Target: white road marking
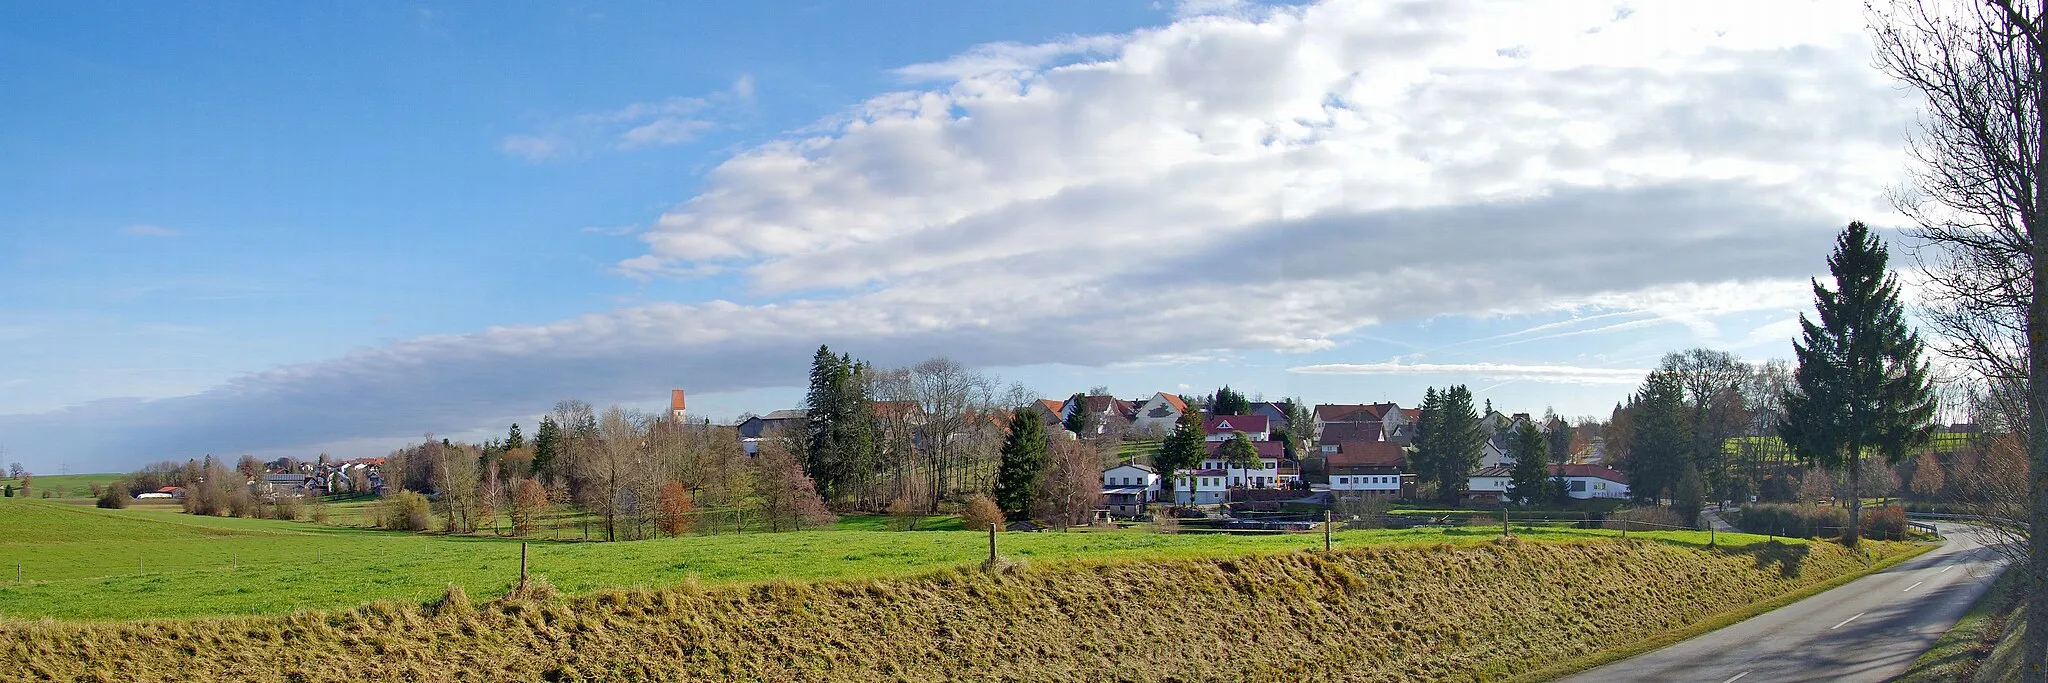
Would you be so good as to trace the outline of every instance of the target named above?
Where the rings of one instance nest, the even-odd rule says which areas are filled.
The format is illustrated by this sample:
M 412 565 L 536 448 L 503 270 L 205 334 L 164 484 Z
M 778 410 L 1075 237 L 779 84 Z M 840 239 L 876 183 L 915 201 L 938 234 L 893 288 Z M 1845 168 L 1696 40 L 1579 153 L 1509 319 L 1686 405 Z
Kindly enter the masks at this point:
M 1954 568 L 1955 565 L 1952 564 L 1945 567 L 1938 573 L 1944 573 Z
M 1920 582 L 1917 582 L 1908 588 L 1903 590 L 1902 592 L 1909 592 L 1920 585 L 1924 584 L 1924 581 Z
M 1830 628 L 1830 630 L 1838 629 L 1847 624 L 1854 621 L 1864 615 L 1864 613 L 1860 613 L 1845 620 Z
M 1724 683 L 1732 683 L 1748 675 L 1749 671 L 1745 671 L 1721 682 Z

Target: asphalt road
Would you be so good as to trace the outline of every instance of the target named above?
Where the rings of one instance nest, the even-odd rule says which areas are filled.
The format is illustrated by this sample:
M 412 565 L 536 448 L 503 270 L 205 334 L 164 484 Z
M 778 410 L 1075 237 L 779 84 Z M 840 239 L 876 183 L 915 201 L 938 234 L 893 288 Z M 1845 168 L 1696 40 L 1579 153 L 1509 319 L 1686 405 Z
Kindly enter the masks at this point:
M 1831 682 L 1882 682 L 1900 675 L 1967 611 L 1994 579 L 1998 561 L 1995 552 L 1985 547 L 1971 526 L 1941 524 L 1938 528 L 1948 539 L 1944 546 L 1908 561 L 1796 603 L 1681 643 L 1559 680 L 1574 683 L 1629 681 L 1730 683 Z

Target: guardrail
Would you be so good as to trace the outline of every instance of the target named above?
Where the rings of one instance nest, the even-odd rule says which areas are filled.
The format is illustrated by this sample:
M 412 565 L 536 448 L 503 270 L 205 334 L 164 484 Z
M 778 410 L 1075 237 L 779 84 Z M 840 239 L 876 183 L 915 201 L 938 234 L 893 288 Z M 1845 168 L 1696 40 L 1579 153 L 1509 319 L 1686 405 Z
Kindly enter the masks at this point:
M 2030 527 L 2028 523 L 1997 517 L 1936 513 L 1920 513 L 1908 512 L 1906 516 L 1910 519 L 1929 519 L 1939 521 L 1966 521 L 1986 523 L 2023 529 Z

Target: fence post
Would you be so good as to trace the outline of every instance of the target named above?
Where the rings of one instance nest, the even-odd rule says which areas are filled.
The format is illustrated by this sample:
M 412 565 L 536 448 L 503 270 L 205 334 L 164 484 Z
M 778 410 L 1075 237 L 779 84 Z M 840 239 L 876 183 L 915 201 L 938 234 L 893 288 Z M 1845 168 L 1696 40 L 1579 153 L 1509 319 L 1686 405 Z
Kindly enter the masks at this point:
M 528 543 L 522 540 L 521 547 L 520 570 L 520 584 L 523 588 L 528 582 Z
M 992 565 L 997 559 L 997 537 L 998 523 L 992 522 L 989 526 L 989 556 L 988 560 Z
M 1326 509 L 1324 529 L 1325 533 L 1325 548 L 1326 554 L 1332 550 L 1332 540 L 1333 512 Z

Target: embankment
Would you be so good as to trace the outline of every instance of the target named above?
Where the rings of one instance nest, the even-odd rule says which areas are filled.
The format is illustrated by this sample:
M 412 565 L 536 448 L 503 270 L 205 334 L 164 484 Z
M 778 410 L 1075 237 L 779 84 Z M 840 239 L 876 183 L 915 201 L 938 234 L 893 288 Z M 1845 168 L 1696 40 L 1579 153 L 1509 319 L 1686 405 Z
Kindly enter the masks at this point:
M 39 680 L 838 680 L 1324 680 L 1357 681 L 1476 680 L 1503 678 L 1631 642 L 1864 569 L 1865 561 L 1832 544 L 1763 544 L 1710 551 L 1656 542 L 1601 541 L 1364 548 L 1333 553 L 1298 552 L 1230 558 L 1050 563 L 997 570 L 957 569 L 913 578 L 606 592 L 574 598 L 496 600 L 422 607 L 384 603 L 356 609 L 285 616 L 102 623 L 0 622 L 0 677 Z M 1871 543 L 1879 554 L 1908 553 L 1905 544 Z

